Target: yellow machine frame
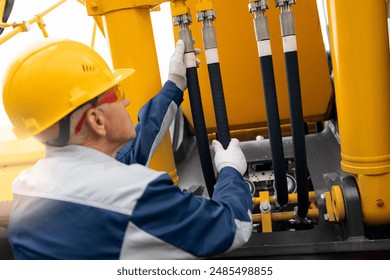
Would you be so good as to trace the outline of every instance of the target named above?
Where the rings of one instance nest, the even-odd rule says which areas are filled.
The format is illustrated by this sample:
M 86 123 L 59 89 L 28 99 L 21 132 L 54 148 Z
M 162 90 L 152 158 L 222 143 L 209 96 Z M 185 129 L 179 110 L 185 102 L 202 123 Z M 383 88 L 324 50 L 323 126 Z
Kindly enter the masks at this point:
M 382 0 L 327 0 L 335 97 L 333 91 L 325 49 L 323 44 L 316 4 L 314 0 L 299 0 L 295 7 L 297 36 L 304 120 L 308 122 L 324 122 L 330 120 L 334 96 L 336 99 L 338 131 L 340 140 L 341 158 L 340 166 L 344 172 L 351 175 L 356 182 L 363 222 L 367 226 L 390 225 L 390 131 L 389 127 L 390 113 L 390 60 L 386 2 Z M 267 129 L 260 68 L 253 29 L 253 18 L 244 4 L 240 8 L 225 1 L 171 0 L 172 16 L 187 14 L 204 9 L 214 9 L 219 12 L 215 24 L 219 48 L 222 77 L 231 132 L 244 140 Z M 136 69 L 136 73 L 123 86 L 132 103 L 129 110 L 134 119 L 142 105 L 161 89 L 161 83 L 150 15 L 151 10 L 157 10 L 160 3 L 170 1 L 136 0 L 85 0 L 88 15 L 93 16 L 108 41 L 114 68 L 130 67 Z M 30 139 L 24 142 L 17 140 L 0 141 L 0 181 L 3 189 L 23 169 L 28 167 L 44 155 L 43 146 Z M 282 126 L 289 123 L 288 95 L 279 18 L 280 11 L 272 5 L 269 10 L 270 28 L 280 115 Z M 310 208 L 308 214 L 309 219 L 317 220 L 321 218 L 317 202 L 321 199 L 325 200 L 326 221 L 340 224 L 349 218 L 342 186 L 334 183 L 327 192 L 320 194 L 309 191 Z M 274 211 L 275 197 L 268 192 L 260 192 L 259 196 L 254 198 L 255 207 L 263 207 L 261 214 L 253 214 L 253 221 L 261 223 L 263 233 L 273 232 L 273 222 L 295 219 L 294 211 Z M 168 172 L 175 183 L 179 183 L 170 136 L 167 132 L 151 163 L 152 168 Z M 214 138 L 216 129 L 207 68 L 202 65 L 198 70 L 207 127 L 210 138 Z M 197 47 L 202 48 L 201 23 L 196 22 L 196 15 L 192 14 L 193 22 L 191 26 Z M 67 0 L 63 0 L 27 22 L 40 24 L 43 34 L 46 35 L 42 17 Z M 0 38 L 0 44 L 24 30 L 25 26 L 21 24 L 13 31 Z M 189 103 L 187 97 L 182 106 L 184 115 L 193 127 Z M 0 192 L 0 202 L 12 199 L 10 190 Z M 289 194 L 289 205 L 296 204 L 297 198 L 295 194 Z M 204 53 L 199 57 L 204 65 Z M 288 126 L 286 132 L 290 133 Z

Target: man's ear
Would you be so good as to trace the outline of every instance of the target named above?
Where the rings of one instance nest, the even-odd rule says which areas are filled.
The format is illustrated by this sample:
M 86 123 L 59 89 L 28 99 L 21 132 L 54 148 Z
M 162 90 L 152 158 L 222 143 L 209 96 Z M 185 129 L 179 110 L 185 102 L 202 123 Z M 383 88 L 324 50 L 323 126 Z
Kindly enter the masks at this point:
M 105 136 L 106 134 L 105 121 L 104 113 L 100 110 L 96 108 L 92 108 L 94 109 L 89 109 L 86 113 L 85 121 L 89 128 L 90 129 L 95 133 L 100 136 Z

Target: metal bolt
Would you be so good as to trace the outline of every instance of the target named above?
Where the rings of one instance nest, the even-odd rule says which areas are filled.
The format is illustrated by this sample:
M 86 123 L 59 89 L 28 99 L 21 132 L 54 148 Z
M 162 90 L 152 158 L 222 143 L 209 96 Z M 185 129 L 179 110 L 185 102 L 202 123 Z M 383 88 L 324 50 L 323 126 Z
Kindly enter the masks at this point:
M 257 136 L 256 137 L 256 141 L 261 141 L 265 139 L 263 136 L 259 135 Z
M 329 218 L 328 214 L 324 214 L 324 220 L 328 221 L 329 219 Z
M 260 209 L 262 213 L 268 213 L 271 209 L 271 207 L 269 203 L 268 202 L 264 202 L 260 204 Z
M 385 203 L 384 202 L 382 199 L 378 199 L 377 201 L 376 199 L 376 204 L 379 208 L 380 207 L 384 206 Z
M 91 10 L 94 11 L 98 10 L 98 4 L 95 2 L 91 2 Z
M 256 2 L 252 2 L 248 4 L 248 8 L 249 12 L 253 12 L 257 11 L 258 7 L 258 3 Z

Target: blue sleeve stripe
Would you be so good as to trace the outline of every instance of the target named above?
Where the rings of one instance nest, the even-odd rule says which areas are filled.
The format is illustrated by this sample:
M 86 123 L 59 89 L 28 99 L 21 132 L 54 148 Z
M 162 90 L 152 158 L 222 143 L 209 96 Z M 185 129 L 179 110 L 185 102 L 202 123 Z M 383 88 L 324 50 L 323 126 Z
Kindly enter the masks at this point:
M 72 203 L 43 198 L 24 197 L 18 195 L 14 198 L 18 203 L 15 208 L 11 217 L 9 229 L 10 240 L 14 250 L 15 257 L 18 259 L 86 259 L 102 259 L 106 260 L 119 258 L 124 234 L 128 224 L 129 216 L 93 207 Z M 24 206 L 18 208 L 19 203 Z
M 242 206 L 242 201 L 235 205 L 231 205 L 230 202 L 224 202 L 223 200 L 236 194 L 227 195 L 219 200 L 210 200 L 187 193 L 182 193 L 180 189 L 172 185 L 172 182 L 168 175 L 164 174 L 149 184 L 143 195 L 139 200 L 133 212 L 131 219 L 138 227 L 149 233 L 198 257 L 206 257 L 222 253 L 226 251 L 231 247 L 235 237 L 237 228 L 235 221 L 241 217 L 246 221 L 250 220 L 247 213 L 248 209 Z M 229 201 L 234 201 L 234 199 L 227 199 Z
M 162 93 L 168 97 L 170 99 L 175 102 L 179 107 L 182 102 L 183 100 L 183 91 L 182 91 L 177 87 L 175 83 L 169 80 L 164 84 L 164 85 Z
M 251 218 L 248 214 L 248 210 L 251 211 L 253 207 L 253 202 L 251 193 L 247 184 L 242 178 L 241 174 L 237 170 L 232 167 L 224 167 L 219 174 L 218 177 L 213 196 L 213 200 L 220 201 L 224 203 L 229 203 L 229 205 L 244 205 L 246 211 L 236 211 L 236 218 L 242 221 L 251 222 Z

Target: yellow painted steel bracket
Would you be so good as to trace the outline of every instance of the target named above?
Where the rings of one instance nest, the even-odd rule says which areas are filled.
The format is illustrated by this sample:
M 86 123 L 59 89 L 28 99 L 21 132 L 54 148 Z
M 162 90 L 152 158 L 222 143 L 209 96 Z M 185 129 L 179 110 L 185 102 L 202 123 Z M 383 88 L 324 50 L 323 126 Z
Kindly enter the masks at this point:
M 297 193 L 293 193 L 288 195 L 288 204 L 295 204 L 298 202 Z M 310 191 L 309 194 L 309 201 L 315 201 L 316 199 L 316 195 L 314 191 Z M 261 202 L 260 195 L 259 197 L 255 197 L 253 198 L 254 202 L 254 206 L 256 206 L 260 204 Z M 269 201 L 272 204 L 276 203 L 275 202 L 275 196 L 270 196 Z
M 264 232 L 272 232 L 272 225 L 271 212 L 271 208 L 269 192 L 267 191 L 263 191 L 262 193 L 261 191 L 259 195 L 260 203 L 261 218 L 262 230 Z
M 268 232 L 272 232 L 272 221 L 282 221 L 293 220 L 297 218 L 296 211 L 286 211 L 278 212 L 272 211 L 272 207 L 275 203 L 275 196 L 270 196 L 269 191 L 260 191 L 258 197 L 253 197 L 254 207 L 259 207 L 262 214 L 253 214 L 252 217 L 253 222 L 258 222 L 262 224 L 262 233 Z M 315 206 L 308 210 L 307 218 L 311 220 L 319 217 L 319 209 Z M 298 201 L 296 192 L 288 195 L 288 204 L 296 204 Z M 309 201 L 314 202 L 316 201 L 316 195 L 314 191 L 309 191 Z
M 327 213 L 324 215 L 324 219 L 330 222 L 339 222 L 344 221 L 345 217 L 345 211 L 344 200 L 342 190 L 340 186 L 339 185 L 335 185 L 331 187 L 331 192 L 326 192 L 320 196 L 325 200 Z
M 196 11 L 201 12 L 201 11 L 214 10 L 212 1 L 206 0 L 200 0 L 199 3 L 196 4 Z
M 114 1 L 100 0 L 86 0 L 86 7 L 89 15 L 94 16 L 102 15 L 106 13 L 123 9 L 146 7 L 152 9 L 156 9 L 155 7 L 164 2 L 169 2 L 166 0 L 159 1 L 145 0 L 118 0 Z
M 272 227 L 273 226 L 268 224 L 272 221 L 281 221 L 294 220 L 297 214 L 293 211 L 285 211 L 283 212 L 270 212 L 270 221 L 267 216 L 262 213 L 263 214 L 253 214 L 252 216 L 253 222 L 262 222 L 262 226 L 263 225 L 263 221 L 266 216 L 267 222 L 267 228 L 271 228 L 271 231 L 267 231 L 272 233 Z M 318 208 L 313 208 L 308 210 L 307 218 L 312 219 L 317 219 L 319 216 L 319 212 Z M 267 232 L 266 231 L 263 230 L 263 232 Z

